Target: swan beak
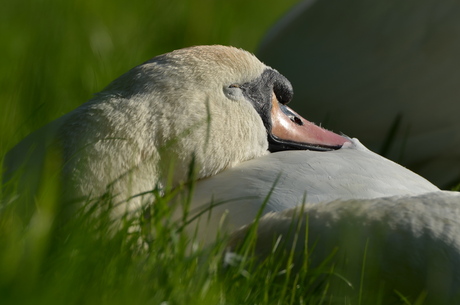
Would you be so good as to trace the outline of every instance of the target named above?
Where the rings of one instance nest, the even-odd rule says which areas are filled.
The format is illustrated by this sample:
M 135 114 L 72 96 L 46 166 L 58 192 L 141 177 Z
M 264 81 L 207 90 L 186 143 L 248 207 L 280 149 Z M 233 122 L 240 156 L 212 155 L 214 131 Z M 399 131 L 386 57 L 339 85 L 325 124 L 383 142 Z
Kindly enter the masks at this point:
M 320 127 L 302 117 L 290 108 L 278 102 L 275 95 L 272 100 L 271 119 L 272 126 L 268 136 L 269 140 L 269 151 L 274 152 L 286 150 L 305 150 L 326 151 L 335 150 L 341 148 L 346 142 L 350 142 L 349 138 L 344 137 Z

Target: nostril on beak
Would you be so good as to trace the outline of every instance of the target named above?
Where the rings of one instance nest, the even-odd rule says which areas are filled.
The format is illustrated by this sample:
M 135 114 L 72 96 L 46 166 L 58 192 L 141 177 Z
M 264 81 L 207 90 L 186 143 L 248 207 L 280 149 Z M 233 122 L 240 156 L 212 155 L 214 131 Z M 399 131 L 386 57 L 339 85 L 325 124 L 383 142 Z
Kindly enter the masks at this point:
M 304 125 L 303 124 L 302 120 L 297 117 L 297 116 L 292 115 L 288 117 L 290 118 L 290 120 L 296 124 L 300 126 Z

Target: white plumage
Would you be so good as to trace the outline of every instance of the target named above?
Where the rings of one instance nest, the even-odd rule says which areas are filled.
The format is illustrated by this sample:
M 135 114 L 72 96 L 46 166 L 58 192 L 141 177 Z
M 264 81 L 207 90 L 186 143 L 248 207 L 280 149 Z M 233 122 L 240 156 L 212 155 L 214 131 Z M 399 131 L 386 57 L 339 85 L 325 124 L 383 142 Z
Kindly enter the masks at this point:
M 215 206 L 210 213 L 213 229 L 209 230 L 203 230 L 203 236 L 208 232 L 212 234 L 206 238 L 212 240 L 220 224 L 220 219 L 225 215 L 227 230 L 233 230 L 252 221 L 260 210 L 261 202 L 268 198 L 264 213 L 282 211 L 299 205 L 304 202 L 316 204 L 335 200 L 360 199 L 368 199 L 395 196 L 410 196 L 439 191 L 438 188 L 425 179 L 401 166 L 370 151 L 366 148 L 356 139 L 351 139 L 352 143 L 347 144 L 339 150 L 327 152 L 305 151 L 290 151 L 274 153 L 244 162 L 215 176 L 200 181 L 195 188 L 192 204 L 192 211 L 200 212 L 208 208 L 211 200 Z M 209 216 L 207 212 L 202 218 L 206 220 Z

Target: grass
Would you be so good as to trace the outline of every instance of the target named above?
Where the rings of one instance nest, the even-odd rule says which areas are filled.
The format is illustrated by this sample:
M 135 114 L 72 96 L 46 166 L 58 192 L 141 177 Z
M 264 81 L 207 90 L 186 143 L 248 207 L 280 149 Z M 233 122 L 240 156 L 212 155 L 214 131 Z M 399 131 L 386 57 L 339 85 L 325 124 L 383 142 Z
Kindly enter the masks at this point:
M 252 235 L 240 253 L 246 253 L 229 266 L 224 264 L 226 245 L 225 237 L 209 248 L 191 248 L 189 238 L 182 230 L 182 221 L 169 221 L 174 210 L 168 202 L 174 193 L 158 196 L 155 205 L 147 207 L 150 216 L 149 221 L 139 222 L 138 218 L 124 217 L 120 230 L 114 230 L 109 212 L 113 202 L 109 196 L 97 200 L 98 211 L 91 202 L 68 218 L 59 203 L 56 182 L 50 177 L 42 187 L 35 201 L 35 209 L 26 217 L 19 201 L 12 204 L 3 204 L 0 216 L 0 240 L 2 247 L 0 254 L 0 297 L 3 304 L 198 304 L 302 304 L 314 298 L 326 299 L 321 295 L 305 296 L 304 291 L 310 291 L 312 277 L 307 269 L 292 279 L 289 275 L 292 253 L 288 253 L 287 263 L 273 256 L 258 264 L 252 259 L 251 247 L 255 244 L 256 235 Z M 48 162 L 44 174 L 54 173 L 53 163 Z M 298 289 L 301 285 L 305 290 Z
M 309 244 L 301 236 L 308 238 L 308 228 L 295 221 L 291 224 L 293 235 L 293 247 L 287 247 L 279 240 L 275 240 L 272 253 L 265 258 L 256 258 L 254 253 L 257 243 L 256 226 L 252 227 L 243 244 L 232 253 L 227 252 L 228 240 L 224 235 L 209 247 L 194 246 L 183 230 L 183 223 L 187 223 L 187 219 L 171 220 L 175 207 L 169 203 L 178 195 L 177 188 L 161 195 L 159 190 L 153 190 L 156 204 L 147 206 L 143 213 L 149 217 L 135 217 L 125 216 L 115 231 L 110 215 L 113 199 L 107 195 L 78 209 L 68 218 L 68 210 L 60 206 L 55 162 L 45 162 L 44 181 L 34 202 L 36 206 L 30 210 L 26 203 L 14 199 L 12 203 L 3 202 L 0 214 L 0 298 L 4 304 L 194 304 L 379 304 L 382 297 L 379 293 L 368 295 L 363 287 L 371 285 L 364 277 L 368 270 L 364 258 L 361 273 L 361 282 L 355 287 L 336 271 L 334 251 L 317 267 L 310 266 L 308 258 L 313 248 L 305 248 L 302 254 L 305 258 L 300 268 L 292 269 L 297 254 L 296 243 Z M 366 249 L 358 249 L 356 255 L 366 255 Z M 185 184 L 184 190 L 188 191 L 194 186 Z M 403 304 L 411 304 L 402 295 Z
M 253 267 L 248 259 L 237 267 L 224 270 L 222 259 L 225 243 L 225 239 L 210 249 L 198 249 L 190 255 L 186 236 L 179 229 L 179 224 L 156 221 L 144 225 L 150 229 L 132 233 L 129 228 L 132 221 L 127 218 L 121 229 L 114 234 L 106 212 L 91 216 L 92 210 L 83 210 L 69 218 L 59 203 L 59 180 L 56 174 L 60 165 L 50 157 L 39 177 L 41 184 L 32 204 L 18 200 L 14 195 L 22 192 L 9 182 L 8 188 L 13 189 L 13 196 L 0 195 L 0 304 L 201 304 L 290 304 L 299 298 L 277 282 L 279 277 L 267 268 Z M 205 0 L 159 1 L 65 1 L 55 0 L 33 1 L 5 1 L 0 12 L 0 34 L 3 43 L 0 49 L 0 71 L 2 88 L 0 95 L 0 165 L 6 152 L 29 133 L 79 106 L 111 81 L 132 67 L 156 55 L 186 46 L 202 44 L 219 44 L 232 45 L 253 51 L 269 26 L 297 1 L 252 0 L 218 1 Z M 155 205 L 156 220 L 168 217 L 167 200 L 159 200 Z M 139 242 L 140 238 L 149 242 L 148 248 Z M 110 206 L 110 201 L 102 200 L 99 204 Z M 284 297 L 278 296 L 282 288 Z
M 48 197 L 36 201 L 36 209 L 28 220 L 18 213 L 16 205 L 9 205 L 3 208 L 0 221 L 0 241 L 3 249 L 0 253 L 0 298 L 4 304 L 207 304 L 356 304 L 356 290 L 360 301 L 363 294 L 360 288 L 349 288 L 349 294 L 338 294 L 327 285 L 326 276 L 331 276 L 349 286 L 347 281 L 334 272 L 334 266 L 331 262 L 334 252 L 317 268 L 310 268 L 306 259 L 299 272 L 292 272 L 291 268 L 294 260 L 294 249 L 280 252 L 275 251 L 264 260 L 255 260 L 252 252 L 258 237 L 251 233 L 236 258 L 230 259 L 226 249 L 227 241 L 224 237 L 210 248 L 191 247 L 189 239 L 181 230 L 182 222 L 164 221 L 171 218 L 172 210 L 166 195 L 147 208 L 153 217 L 140 224 L 140 230 L 131 230 L 136 219 L 128 217 L 124 219 L 121 229 L 114 231 L 109 215 L 111 204 L 110 197 L 97 201 L 98 206 L 107 208 L 96 211 L 90 208 L 82 208 L 70 218 L 62 217 L 63 213 L 56 202 L 50 202 Z M 55 192 L 53 185 L 44 186 L 44 192 Z M 301 227 L 293 222 L 293 230 L 297 232 Z
M 256 236 L 252 233 L 230 267 L 224 264 L 227 241 L 224 237 L 212 247 L 195 249 L 191 254 L 189 238 L 181 231 L 181 223 L 163 221 L 172 213 L 167 196 L 157 198 L 150 222 L 140 223 L 141 230 L 130 230 L 133 219 L 126 217 L 120 230 L 114 232 L 107 212 L 83 208 L 69 218 L 59 202 L 59 180 L 56 174 L 60 165 L 50 157 L 40 175 L 41 184 L 32 204 L 16 199 L 22 191 L 9 183 L 13 196 L 0 195 L 0 304 L 162 304 L 355 304 L 356 299 L 348 297 L 338 298 L 325 281 L 318 285 L 326 274 L 339 278 L 328 258 L 316 269 L 310 269 L 307 259 L 300 273 L 291 274 L 292 252 L 283 253 L 283 258 L 273 255 L 261 262 L 251 259 Z M 202 44 L 227 44 L 254 51 L 263 34 L 273 22 L 297 1 L 253 0 L 215 1 L 211 0 L 151 1 L 94 1 L 30 0 L 4 2 L 0 11 L 0 30 L 3 46 L 0 50 L 0 70 L 2 89 L 0 93 L 0 163 L 7 151 L 29 133 L 80 105 L 114 79 L 130 68 L 156 55 L 186 46 Z M 110 208 L 110 198 L 102 198 L 98 205 Z M 363 304 L 362 288 L 358 287 L 358 301 Z
M 192 45 L 207 44 L 231 45 L 254 51 L 263 34 L 273 22 L 297 1 L 251 0 L 220 1 L 206 0 L 93 1 L 25 0 L 4 2 L 0 11 L 0 36 L 2 40 L 0 51 L 0 166 L 6 152 L 29 133 L 79 106 L 111 81 L 129 69 L 159 54 Z M 159 227 L 150 251 L 140 251 L 135 234 L 128 232 L 128 223 L 114 236 L 110 235 L 106 215 L 86 217 L 85 213 L 64 223 L 60 219 L 63 213 L 57 196 L 59 182 L 55 174 L 57 165 L 50 160 L 41 174 L 40 190 L 32 205 L 0 195 L 0 304 L 228 304 L 230 299 L 241 302 L 234 286 L 227 285 L 219 272 L 222 249 L 218 246 L 210 250 L 201 250 L 186 256 L 185 235 L 176 232 L 175 226 Z

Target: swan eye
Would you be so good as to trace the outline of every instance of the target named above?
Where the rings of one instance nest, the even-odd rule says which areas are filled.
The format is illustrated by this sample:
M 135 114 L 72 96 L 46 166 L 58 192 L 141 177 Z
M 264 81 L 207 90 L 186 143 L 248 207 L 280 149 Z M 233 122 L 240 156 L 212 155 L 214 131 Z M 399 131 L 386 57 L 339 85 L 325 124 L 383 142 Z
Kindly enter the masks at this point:
M 224 87 L 223 91 L 227 98 L 231 99 L 232 100 L 239 100 L 244 99 L 243 92 L 241 86 L 238 84 L 231 84 L 231 85 Z

